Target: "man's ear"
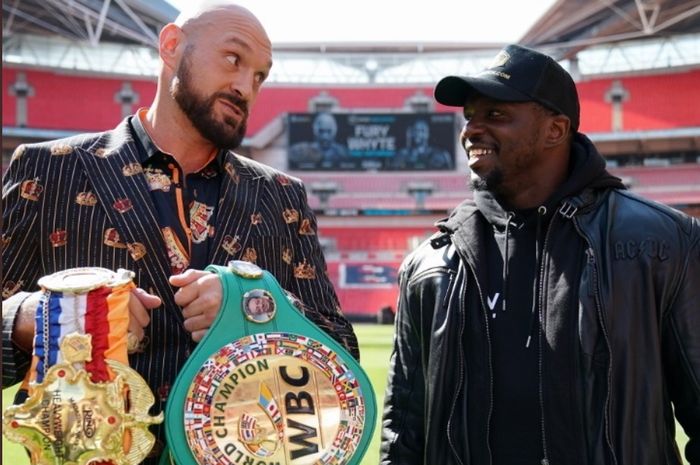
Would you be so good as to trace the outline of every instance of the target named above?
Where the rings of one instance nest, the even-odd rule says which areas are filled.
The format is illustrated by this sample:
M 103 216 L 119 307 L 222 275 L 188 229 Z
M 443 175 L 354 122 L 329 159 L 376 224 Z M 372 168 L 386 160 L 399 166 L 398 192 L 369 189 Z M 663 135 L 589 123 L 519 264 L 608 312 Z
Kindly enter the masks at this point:
M 173 23 L 170 23 L 163 27 L 159 35 L 159 55 L 165 66 L 173 70 L 177 67 L 184 45 L 184 34 L 181 28 Z
M 566 116 L 560 114 L 558 115 L 553 115 L 549 117 L 550 121 L 547 130 L 545 142 L 547 147 L 554 147 L 567 142 L 569 137 L 571 125 L 570 119 Z

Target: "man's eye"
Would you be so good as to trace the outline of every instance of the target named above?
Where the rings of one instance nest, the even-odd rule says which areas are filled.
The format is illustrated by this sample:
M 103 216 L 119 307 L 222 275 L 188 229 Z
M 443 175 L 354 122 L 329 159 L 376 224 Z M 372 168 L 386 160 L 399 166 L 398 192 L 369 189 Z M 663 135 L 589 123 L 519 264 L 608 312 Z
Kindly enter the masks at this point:
M 239 59 L 238 55 L 232 54 L 228 55 L 227 55 L 226 59 L 232 64 L 234 65 L 238 65 L 240 59 Z
M 259 85 L 263 83 L 267 77 L 267 75 L 263 73 L 256 73 L 255 78 L 257 84 Z

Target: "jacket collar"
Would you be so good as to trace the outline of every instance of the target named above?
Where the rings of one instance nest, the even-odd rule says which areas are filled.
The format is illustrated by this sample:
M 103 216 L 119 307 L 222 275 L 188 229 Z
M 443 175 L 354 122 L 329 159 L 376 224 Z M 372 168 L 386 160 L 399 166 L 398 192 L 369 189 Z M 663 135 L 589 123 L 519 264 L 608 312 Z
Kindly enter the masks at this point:
M 117 231 L 121 242 L 131 253 L 139 272 L 148 276 L 159 289 L 170 289 L 168 278 L 171 274 L 170 263 L 164 246 L 156 212 L 140 162 L 140 149 L 127 117 L 114 130 L 105 132 L 92 146 L 77 149 L 78 156 L 85 168 L 85 172 L 110 222 Z M 263 175 L 253 167 L 254 163 L 230 151 L 221 154 L 224 173 L 220 190 L 217 218 L 215 228 L 216 232 L 209 259 L 209 263 L 225 263 L 232 258 L 251 234 L 254 215 L 260 211 L 259 200 L 261 196 Z M 162 295 L 166 307 L 176 308 L 172 294 Z M 175 311 L 177 319 L 182 320 L 181 314 Z

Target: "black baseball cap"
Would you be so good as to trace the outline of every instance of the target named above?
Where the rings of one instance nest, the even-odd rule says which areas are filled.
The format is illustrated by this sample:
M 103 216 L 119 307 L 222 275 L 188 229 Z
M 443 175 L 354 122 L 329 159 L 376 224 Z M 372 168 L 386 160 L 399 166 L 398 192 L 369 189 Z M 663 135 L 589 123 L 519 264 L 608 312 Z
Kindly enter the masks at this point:
M 528 48 L 517 45 L 508 45 L 499 52 L 488 68 L 473 76 L 448 76 L 440 80 L 435 88 L 434 95 L 436 100 L 443 105 L 462 107 L 475 95 L 480 94 L 499 101 L 521 102 L 534 101 L 551 110 L 569 117 L 573 132 L 578 130 L 580 115 L 580 107 L 576 86 L 570 74 L 549 56 Z

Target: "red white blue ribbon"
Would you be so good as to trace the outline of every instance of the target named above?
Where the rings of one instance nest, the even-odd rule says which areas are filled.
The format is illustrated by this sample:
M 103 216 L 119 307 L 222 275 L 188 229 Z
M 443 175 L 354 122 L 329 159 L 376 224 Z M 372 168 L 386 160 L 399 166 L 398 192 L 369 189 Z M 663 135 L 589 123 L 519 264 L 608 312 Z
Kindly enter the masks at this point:
M 85 367 L 90 374 L 93 382 L 110 380 L 110 375 L 105 360 L 105 353 L 110 349 L 110 325 L 108 319 L 108 297 L 112 290 L 108 287 L 102 287 L 85 294 L 76 294 L 53 291 L 46 291 L 42 296 L 36 315 L 36 331 L 34 343 L 34 356 L 36 357 L 35 382 L 42 382 L 44 378 L 44 373 L 51 367 L 64 361 L 59 349 L 59 343 L 64 337 L 73 333 L 92 335 L 92 349 L 91 360 L 85 363 Z

